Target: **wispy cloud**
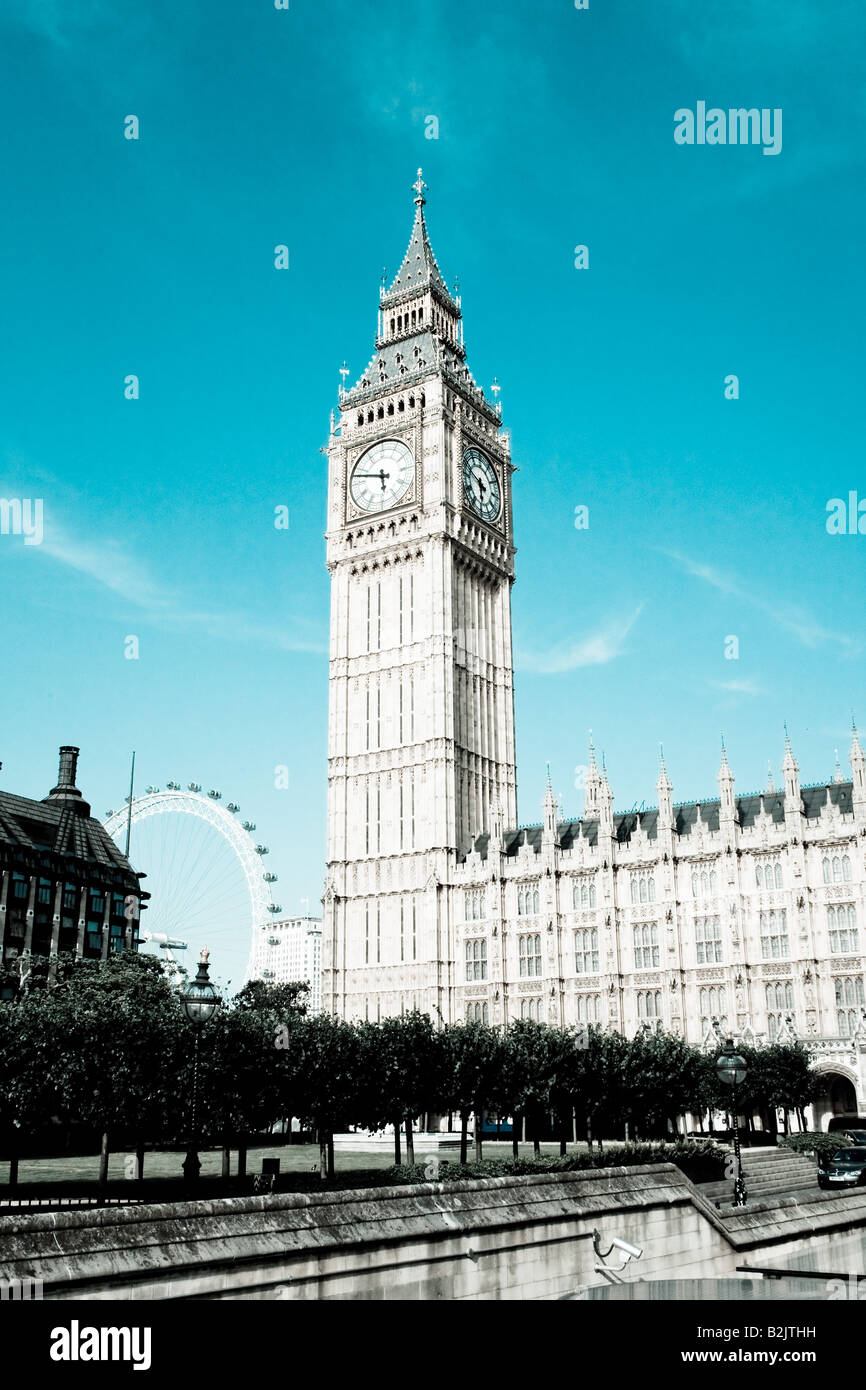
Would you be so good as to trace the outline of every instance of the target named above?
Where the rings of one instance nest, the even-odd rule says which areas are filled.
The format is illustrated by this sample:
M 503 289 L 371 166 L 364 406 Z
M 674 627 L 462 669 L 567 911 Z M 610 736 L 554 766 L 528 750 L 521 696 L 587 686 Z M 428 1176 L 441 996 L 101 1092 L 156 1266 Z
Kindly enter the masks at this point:
M 545 652 L 522 651 L 518 654 L 517 665 L 521 669 L 542 674 L 557 674 L 584 667 L 608 664 L 622 654 L 625 641 L 645 605 L 641 603 L 627 618 L 611 619 L 594 632 L 575 640 L 567 639 L 554 645 Z
M 712 688 L 727 694 L 754 696 L 766 695 L 771 692 L 756 682 L 748 679 L 728 679 L 726 680 L 708 680 L 707 684 Z
M 823 644 L 835 645 L 843 654 L 854 655 L 861 651 L 861 645 L 846 633 L 827 628 L 803 608 L 780 600 L 768 599 L 742 585 L 739 581 L 710 565 L 672 551 L 662 550 L 663 554 L 673 561 L 685 572 L 701 580 L 717 590 L 743 601 L 763 613 L 778 626 L 791 634 L 806 647 L 813 649 Z
M 114 594 L 137 611 L 143 621 L 167 628 L 205 631 L 210 635 L 227 641 L 249 643 L 276 650 L 321 654 L 327 652 L 327 636 L 314 621 L 287 615 L 285 624 L 273 624 L 243 613 L 198 608 L 181 593 L 165 587 L 131 551 L 128 542 L 104 541 L 83 541 L 67 533 L 52 522 L 46 529 L 42 545 L 29 551 L 29 555 L 46 557 Z

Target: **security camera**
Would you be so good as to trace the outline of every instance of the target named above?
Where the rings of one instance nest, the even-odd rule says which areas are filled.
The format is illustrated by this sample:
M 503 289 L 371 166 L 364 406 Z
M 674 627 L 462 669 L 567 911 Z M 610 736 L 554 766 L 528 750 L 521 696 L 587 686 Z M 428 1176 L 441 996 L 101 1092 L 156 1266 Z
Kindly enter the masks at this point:
M 636 1259 L 641 1257 L 643 1252 L 641 1247 L 620 1238 L 614 1237 L 611 1240 L 612 1246 L 620 1250 L 629 1257 Z

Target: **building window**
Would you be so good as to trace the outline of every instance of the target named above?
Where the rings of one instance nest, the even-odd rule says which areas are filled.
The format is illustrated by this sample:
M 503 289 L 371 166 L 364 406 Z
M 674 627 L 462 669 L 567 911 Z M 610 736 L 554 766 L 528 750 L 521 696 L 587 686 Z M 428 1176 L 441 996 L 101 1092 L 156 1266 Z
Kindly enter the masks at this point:
M 519 971 L 520 977 L 531 977 L 542 976 L 541 938 L 540 934 L 521 934 L 518 939 Z
M 489 1011 L 487 1003 L 471 1003 L 467 1005 L 466 1014 L 466 1022 L 472 1023 L 488 1025 L 489 1021 Z
M 575 953 L 575 969 L 577 974 L 599 973 L 598 930 L 594 928 L 574 931 Z
M 543 1002 L 540 997 L 521 1000 L 520 1018 L 538 1022 L 543 1022 L 543 1013 L 542 1015 Z
M 485 894 L 484 890 L 471 890 L 464 893 L 464 921 L 482 920 L 486 919 Z
M 485 939 L 466 940 L 465 946 L 466 960 L 466 978 L 467 982 L 487 979 L 487 944 Z
M 768 983 L 765 990 L 768 1025 L 768 1037 L 771 1042 L 775 1040 L 781 1032 L 784 1024 L 785 1016 L 793 1012 L 794 1002 L 793 985 L 791 981 Z
M 638 1020 L 641 1025 L 645 1024 L 653 1031 L 659 1031 L 662 1026 L 662 1000 L 661 991 L 637 992 L 637 1008 Z
M 78 902 L 78 890 L 74 884 L 65 883 L 63 893 L 63 909 L 67 911 L 74 910 Z
M 695 899 L 715 898 L 717 891 L 717 875 L 714 869 L 696 869 L 692 873 L 692 894 Z
M 596 908 L 596 884 L 583 879 L 574 883 L 573 890 L 573 906 L 575 910 L 582 908 Z
M 412 908 L 412 956 L 413 960 L 416 959 L 416 905 L 413 899 Z
M 724 986 L 704 986 L 699 989 L 699 1001 L 701 1016 L 702 1032 L 704 1036 L 714 1022 L 718 1023 L 722 1032 L 728 1029 L 728 1021 L 726 1011 L 726 991 Z
M 766 958 L 787 958 L 789 954 L 786 909 L 774 910 L 760 912 L 760 930 L 762 955 Z
M 696 958 L 698 964 L 708 964 L 719 963 L 723 960 L 721 920 L 719 916 L 696 919 L 695 925 L 696 941 Z
M 601 1022 L 601 996 L 597 993 L 587 995 L 577 995 L 576 1010 L 578 1022 L 597 1023 Z
M 841 856 L 837 855 L 832 857 L 826 856 L 822 860 L 823 878 L 825 883 L 851 882 L 852 876 L 850 856 L 846 855 Z
M 540 909 L 540 896 L 538 886 L 530 886 L 518 888 L 518 916 L 537 915 Z
M 631 874 L 631 900 L 633 904 L 651 902 L 655 902 L 655 887 L 654 876 L 650 873 Z
M 23 901 L 28 898 L 29 890 L 29 884 L 27 880 L 16 874 L 13 879 L 13 898 L 19 901 Z
M 370 956 L 370 932 L 369 909 L 369 904 L 365 904 L 365 964 L 369 964 Z
M 859 951 L 856 912 L 853 904 L 836 906 L 828 906 L 827 911 L 830 946 L 831 953 L 840 953 L 855 952 Z
M 840 977 L 835 979 L 835 999 L 837 1011 L 837 1025 L 839 1034 L 843 1037 L 853 1037 L 861 1021 L 863 1008 L 866 1003 L 866 995 L 864 995 L 864 981 L 862 976 L 855 977 Z
M 658 928 L 656 924 L 640 924 L 633 927 L 634 943 L 634 969 L 641 970 L 658 967 L 660 962 L 658 939 Z
M 783 877 L 781 863 L 778 858 L 764 857 L 756 860 L 755 866 L 756 886 L 766 891 L 783 888 Z

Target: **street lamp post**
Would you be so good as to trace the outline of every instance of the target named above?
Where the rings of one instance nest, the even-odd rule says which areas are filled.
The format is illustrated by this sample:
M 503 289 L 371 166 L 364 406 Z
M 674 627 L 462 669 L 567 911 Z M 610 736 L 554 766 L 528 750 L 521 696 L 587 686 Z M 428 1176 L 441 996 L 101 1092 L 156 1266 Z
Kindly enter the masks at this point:
M 182 999 L 186 1013 L 194 1028 L 194 1052 L 192 1106 L 189 1147 L 182 1166 L 186 1183 L 194 1183 L 198 1180 L 201 1165 L 198 1153 L 198 1068 L 201 1031 L 220 1005 L 221 1000 L 209 978 L 209 950 L 202 948 L 196 978 L 183 990 Z
M 731 1086 L 731 1101 L 734 1137 L 734 1150 L 736 1165 L 733 1206 L 740 1207 L 746 1204 L 747 1194 L 742 1169 L 738 1122 L 736 1088 L 743 1083 L 747 1074 L 747 1066 L 744 1058 L 734 1051 L 733 1038 L 728 1038 L 725 1048 L 717 1058 L 716 1067 L 718 1077 L 722 1084 Z

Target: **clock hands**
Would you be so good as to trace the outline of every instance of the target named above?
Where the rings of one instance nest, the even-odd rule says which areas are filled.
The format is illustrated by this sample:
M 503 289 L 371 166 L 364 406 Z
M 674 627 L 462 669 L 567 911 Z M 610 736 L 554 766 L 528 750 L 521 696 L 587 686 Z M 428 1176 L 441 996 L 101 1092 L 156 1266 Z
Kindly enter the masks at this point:
M 376 473 L 361 473 L 357 472 L 353 475 L 357 478 L 375 478 L 380 480 L 381 486 L 384 493 L 385 489 L 385 480 L 391 477 L 390 473 L 386 473 L 383 469 Z

